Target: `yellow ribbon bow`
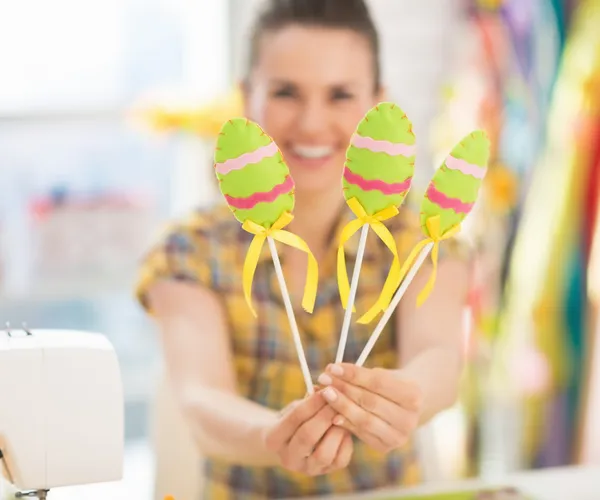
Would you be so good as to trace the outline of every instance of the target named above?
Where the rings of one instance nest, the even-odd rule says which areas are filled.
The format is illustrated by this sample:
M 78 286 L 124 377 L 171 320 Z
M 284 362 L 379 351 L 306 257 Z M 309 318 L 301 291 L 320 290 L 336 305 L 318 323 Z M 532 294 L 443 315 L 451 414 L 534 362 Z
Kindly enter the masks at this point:
M 373 215 L 368 215 L 356 198 L 352 198 L 346 202 L 357 218 L 346 225 L 341 234 L 337 258 L 337 276 L 340 295 L 344 309 L 347 307 L 350 287 L 345 260 L 344 245 L 359 229 L 368 224 L 393 254 L 393 262 L 378 301 L 357 321 L 362 324 L 369 324 L 379 312 L 384 310 L 390 302 L 395 291 L 400 282 L 399 278 L 400 264 L 395 241 L 391 233 L 382 222 L 398 214 L 398 208 L 392 205 Z
M 401 282 L 419 254 L 428 245 L 433 243 L 433 247 L 431 253 L 433 268 L 430 278 L 417 297 L 417 306 L 421 307 L 432 291 L 435 283 L 437 272 L 437 265 L 439 254 L 439 245 L 441 241 L 448 239 L 457 234 L 460 230 L 460 224 L 453 226 L 444 233 L 440 234 L 440 216 L 436 215 L 428 218 L 426 221 L 426 226 L 429 237 L 419 242 L 413 249 L 402 266 L 399 278 Z
M 243 229 L 250 233 L 255 235 L 248 250 L 243 269 L 243 287 L 246 300 L 255 318 L 256 313 L 252 305 L 251 293 L 254 275 L 264 243 L 268 237 L 307 253 L 308 257 L 308 268 L 302 303 L 302 307 L 308 312 L 312 314 L 316 298 L 318 281 L 318 264 L 307 244 L 298 236 L 282 229 L 293 220 L 293 215 L 285 211 L 269 229 L 247 219 L 242 225 Z

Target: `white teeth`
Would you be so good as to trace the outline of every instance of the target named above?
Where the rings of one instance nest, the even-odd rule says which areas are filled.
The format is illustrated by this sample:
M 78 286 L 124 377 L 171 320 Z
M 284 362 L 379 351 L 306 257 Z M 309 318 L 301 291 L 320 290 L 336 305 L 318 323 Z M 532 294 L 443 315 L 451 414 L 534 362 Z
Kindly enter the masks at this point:
M 294 146 L 293 150 L 296 155 L 309 159 L 318 159 L 326 157 L 331 155 L 333 151 L 333 148 L 326 146 L 313 147 L 305 146 Z

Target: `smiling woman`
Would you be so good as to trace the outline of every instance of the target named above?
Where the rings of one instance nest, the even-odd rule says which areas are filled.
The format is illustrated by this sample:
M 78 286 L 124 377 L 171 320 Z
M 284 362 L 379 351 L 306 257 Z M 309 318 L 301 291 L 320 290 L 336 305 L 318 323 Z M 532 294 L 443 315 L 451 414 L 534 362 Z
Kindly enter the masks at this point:
M 437 288 L 422 309 L 415 310 L 416 296 L 407 293 L 395 321 L 389 322 L 369 358 L 369 364 L 354 376 L 351 365 L 330 367 L 322 383 L 329 388 L 305 398 L 305 386 L 269 252 L 260 257 L 254 277 L 255 317 L 246 305 L 242 284 L 243 257 L 251 239 L 224 204 L 195 213 L 174 225 L 149 253 L 141 273 L 137 296 L 161 327 L 164 352 L 174 391 L 205 460 L 203 498 L 281 498 L 353 492 L 414 483 L 419 477 L 418 461 L 411 442 L 414 429 L 453 402 L 459 377 L 462 307 L 466 293 L 465 264 L 447 259 L 439 264 Z M 384 98 L 380 78 L 378 36 L 364 0 L 270 0 L 259 17 L 251 37 L 249 64 L 243 84 L 245 114 L 275 140 L 292 176 L 274 179 L 268 195 L 287 193 L 294 185 L 294 219 L 288 228 L 307 242 L 320 267 L 319 295 L 311 317 L 301 307 L 306 256 L 284 247 L 279 252 L 312 378 L 316 381 L 335 357 L 343 318 L 335 272 L 337 247 L 341 230 L 353 215 L 344 202 L 343 177 L 347 150 L 359 121 Z M 389 271 L 388 250 L 378 239 L 370 240 L 365 250 L 356 306 L 360 311 L 376 302 Z M 215 158 L 217 176 L 249 175 L 278 156 L 265 139 L 250 154 Z M 388 224 L 402 259 L 421 237 L 417 214 L 404 207 Z M 253 178 L 226 199 L 240 218 L 264 204 L 267 195 L 253 196 Z M 348 171 L 345 180 L 370 193 L 406 191 L 405 176 L 387 179 L 389 185 L 367 183 L 368 172 Z M 390 164 L 403 163 L 414 150 L 412 141 L 392 148 L 371 130 L 369 141 L 358 146 L 390 155 Z M 369 326 L 352 325 L 344 360 L 355 362 L 371 333 Z M 430 270 L 423 268 L 423 276 L 415 278 L 414 290 L 420 290 Z M 356 259 L 356 247 L 347 246 L 347 260 L 352 267 Z
M 378 37 L 364 2 L 347 2 L 343 5 L 336 2 L 326 2 L 306 8 L 299 8 L 299 4 L 280 2 L 277 6 L 265 12 L 255 27 L 251 45 L 250 66 L 245 83 L 247 114 L 260 122 L 281 148 L 297 184 L 301 203 L 327 191 L 338 199 L 340 168 L 344 163 L 346 148 L 356 125 L 368 109 L 382 99 L 379 71 Z

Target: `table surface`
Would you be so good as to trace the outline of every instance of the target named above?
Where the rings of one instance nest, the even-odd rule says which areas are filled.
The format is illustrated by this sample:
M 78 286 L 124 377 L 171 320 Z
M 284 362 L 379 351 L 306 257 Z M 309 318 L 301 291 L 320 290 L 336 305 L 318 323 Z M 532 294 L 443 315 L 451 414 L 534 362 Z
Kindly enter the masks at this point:
M 511 486 L 519 489 L 534 500 L 600 500 L 600 464 L 599 466 L 571 467 L 530 471 L 514 474 L 493 480 L 485 480 L 479 479 L 466 481 L 431 484 L 401 491 L 397 490 L 390 490 L 362 495 L 344 496 L 343 500 L 356 500 L 399 499 L 421 495 L 426 495 L 446 493 L 464 490 L 474 490 L 494 487 Z M 327 497 L 327 500 L 342 500 L 343 497 Z
M 424 495 L 499 486 L 513 486 L 520 489 L 534 500 L 600 500 L 600 465 L 585 467 L 572 467 L 523 472 L 494 480 L 474 480 L 425 485 L 414 489 L 385 491 L 363 495 L 337 497 L 327 497 L 327 500 L 373 500 L 395 498 L 399 499 L 417 495 Z M 126 454 L 124 477 L 122 481 L 93 485 L 84 485 L 51 490 L 49 500 L 79 500 L 83 498 L 87 500 L 153 500 L 153 460 L 145 443 L 128 447 Z M 195 500 L 193 499 L 176 499 L 180 500 Z

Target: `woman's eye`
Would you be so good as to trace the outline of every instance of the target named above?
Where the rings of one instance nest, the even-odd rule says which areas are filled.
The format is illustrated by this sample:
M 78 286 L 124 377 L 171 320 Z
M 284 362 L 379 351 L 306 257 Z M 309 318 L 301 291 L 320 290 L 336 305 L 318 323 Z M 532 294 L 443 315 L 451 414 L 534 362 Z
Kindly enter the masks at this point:
M 278 89 L 273 92 L 273 96 L 277 98 L 290 98 L 295 96 L 296 94 L 294 90 L 290 88 L 281 88 L 283 89 Z
M 354 98 L 352 97 L 354 96 L 350 93 L 342 90 L 335 90 L 337 91 L 333 91 L 331 96 L 333 101 L 342 100 L 346 100 Z

